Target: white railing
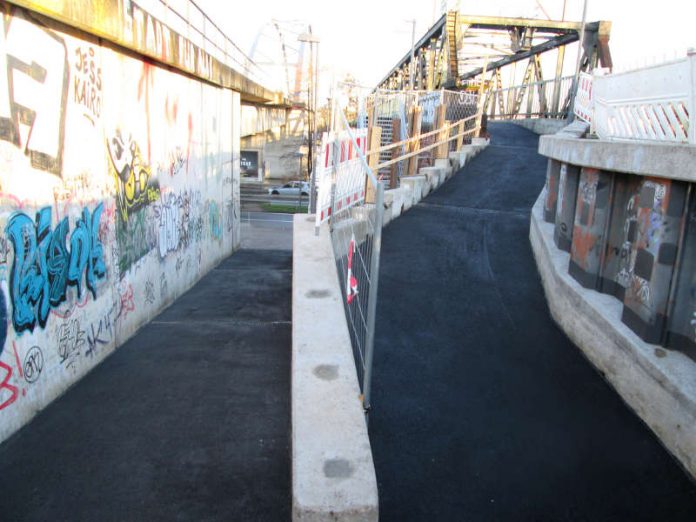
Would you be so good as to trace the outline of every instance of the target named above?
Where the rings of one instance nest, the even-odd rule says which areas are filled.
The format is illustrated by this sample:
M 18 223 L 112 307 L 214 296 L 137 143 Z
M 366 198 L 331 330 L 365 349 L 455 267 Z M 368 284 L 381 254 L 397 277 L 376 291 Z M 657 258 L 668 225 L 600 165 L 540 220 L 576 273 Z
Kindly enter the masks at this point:
M 582 106 L 580 115 L 576 105 L 576 114 L 591 123 L 593 132 L 602 139 L 657 141 L 671 143 L 696 144 L 696 132 L 692 121 L 696 116 L 696 52 L 690 52 L 686 58 L 627 72 L 607 75 L 596 74 L 592 77 L 590 107 Z

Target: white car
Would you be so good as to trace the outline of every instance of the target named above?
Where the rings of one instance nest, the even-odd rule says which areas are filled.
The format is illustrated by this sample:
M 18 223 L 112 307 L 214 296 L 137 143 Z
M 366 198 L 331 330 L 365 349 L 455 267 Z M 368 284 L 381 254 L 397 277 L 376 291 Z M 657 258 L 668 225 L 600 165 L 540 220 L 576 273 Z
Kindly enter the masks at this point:
M 308 196 L 310 188 L 308 182 L 304 181 L 291 181 L 283 185 L 272 187 L 268 189 L 268 195 L 278 195 L 301 196 Z

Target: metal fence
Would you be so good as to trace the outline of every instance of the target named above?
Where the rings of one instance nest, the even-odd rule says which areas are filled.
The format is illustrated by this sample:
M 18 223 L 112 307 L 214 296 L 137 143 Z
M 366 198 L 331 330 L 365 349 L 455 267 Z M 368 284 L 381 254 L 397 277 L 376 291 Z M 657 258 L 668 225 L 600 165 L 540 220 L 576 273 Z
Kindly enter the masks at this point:
M 247 56 L 245 52 L 234 42 L 227 35 L 198 5 L 195 0 L 138 0 L 137 5 L 151 14 L 167 25 L 170 29 L 187 38 L 193 43 L 221 62 L 244 75 L 255 82 L 267 86 L 271 84 L 271 79 L 267 72 Z
M 376 169 L 380 178 L 390 178 L 389 188 L 396 188 L 401 178 L 410 174 L 405 161 L 393 161 L 418 149 L 415 170 L 434 165 L 437 154 L 434 144 L 450 136 L 455 136 L 448 143 L 448 151 L 455 150 L 457 145 L 455 123 L 460 123 L 459 132 L 467 131 L 459 145 L 468 143 L 475 134 L 473 130 L 481 122 L 475 117 L 480 114 L 479 96 L 470 92 L 441 90 L 435 91 L 394 91 L 378 90 L 368 96 L 365 104 L 366 108 L 365 121 L 380 128 L 381 132 L 379 140 L 379 159 L 370 165 L 380 164 Z
M 383 168 L 391 174 L 397 171 L 407 176 L 421 160 L 432 163 L 435 158 L 447 158 L 451 150 L 458 150 L 478 134 L 481 112 L 478 96 L 468 93 L 436 91 L 432 92 L 378 92 L 366 97 L 336 97 L 332 120 L 334 124 L 331 132 L 324 133 L 316 158 L 315 172 L 318 190 L 316 201 L 316 226 L 328 223 L 357 371 L 365 410 L 369 411 L 382 225 L 384 221 L 384 193 L 387 180 L 379 180 L 378 174 Z M 421 130 L 424 119 L 427 131 Z M 383 127 L 378 135 L 377 127 Z
M 354 356 L 365 412 L 370 410 L 370 394 L 381 237 L 384 208 L 384 186 L 380 183 L 367 162 L 367 130 L 350 127 L 344 109 L 337 109 L 335 121 L 335 130 L 324 135 L 320 151 L 317 156 L 316 173 L 319 186 L 316 214 L 317 226 L 328 222 Z

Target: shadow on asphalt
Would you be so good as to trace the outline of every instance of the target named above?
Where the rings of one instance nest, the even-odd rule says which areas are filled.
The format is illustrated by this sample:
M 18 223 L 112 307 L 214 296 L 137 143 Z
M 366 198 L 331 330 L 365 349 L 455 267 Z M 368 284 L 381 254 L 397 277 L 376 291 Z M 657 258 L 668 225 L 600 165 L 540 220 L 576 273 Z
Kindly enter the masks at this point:
M 232 255 L 32 421 L 0 446 L 0 521 L 54 521 L 290 520 L 289 392 L 291 331 L 291 251 L 249 251 Z

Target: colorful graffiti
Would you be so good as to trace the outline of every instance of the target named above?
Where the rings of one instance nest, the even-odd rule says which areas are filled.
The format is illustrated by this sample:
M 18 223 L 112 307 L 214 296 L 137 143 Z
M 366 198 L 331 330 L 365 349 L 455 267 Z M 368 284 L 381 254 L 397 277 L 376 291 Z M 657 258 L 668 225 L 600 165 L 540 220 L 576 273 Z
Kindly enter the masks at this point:
M 237 113 L 240 95 L 173 71 L 71 31 L 48 19 L 38 20 L 23 8 L 11 6 L 4 11 L 4 23 L 0 25 L 0 175 L 0 349 L 0 443 L 78 378 L 100 361 L 182 291 L 186 290 L 205 271 L 232 251 L 228 232 L 238 225 L 238 210 L 233 206 L 229 188 L 238 186 L 238 173 L 210 167 L 211 162 L 233 163 L 234 125 L 225 125 L 223 130 L 199 124 Z
M 159 199 L 160 191 L 158 182 L 151 178 L 151 168 L 143 160 L 139 145 L 130 136 L 124 137 L 117 128 L 115 135 L 108 141 L 108 149 L 110 161 L 110 165 L 113 170 L 117 186 L 117 197 L 121 220 L 127 222 L 131 214 Z
M 70 250 L 66 243 L 69 229 L 68 218 L 62 219 L 53 231 L 51 227 L 51 207 L 46 207 L 37 212 L 35 221 L 21 211 L 10 218 L 6 230 L 15 252 L 11 272 L 10 296 L 13 309 L 12 320 L 15 331 L 33 330 L 37 322 L 41 327 L 45 327 L 50 309 L 65 301 L 68 286 L 76 286 L 78 298 L 82 296 L 82 286 L 83 274 L 87 286 L 93 297 L 97 296 L 96 281 L 106 276 L 106 268 L 103 256 L 103 247 L 99 238 L 99 223 L 103 207 L 100 203 L 91 214 L 87 208 L 83 208 L 82 217 L 76 221 L 74 229 L 70 237 Z

